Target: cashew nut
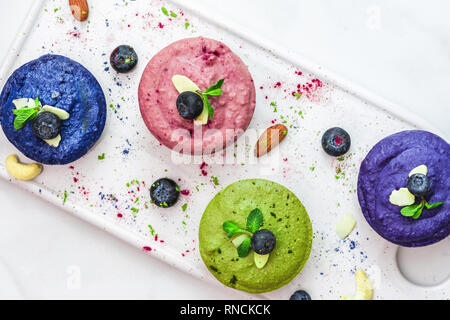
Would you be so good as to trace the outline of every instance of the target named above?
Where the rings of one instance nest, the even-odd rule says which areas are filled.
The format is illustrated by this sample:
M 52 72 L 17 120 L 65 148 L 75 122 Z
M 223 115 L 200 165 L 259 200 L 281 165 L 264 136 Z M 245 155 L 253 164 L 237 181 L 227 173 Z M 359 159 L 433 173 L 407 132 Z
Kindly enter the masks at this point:
M 41 164 L 36 163 L 28 164 L 24 164 L 20 163 L 18 157 L 15 155 L 11 155 L 6 158 L 6 168 L 9 173 L 13 177 L 18 180 L 28 181 L 32 180 L 41 174 L 43 167 Z
M 370 280 L 362 270 L 358 270 L 356 273 L 356 284 L 357 288 L 356 293 L 353 297 L 345 296 L 341 297 L 342 300 L 372 300 L 373 296 L 373 288 L 372 284 Z

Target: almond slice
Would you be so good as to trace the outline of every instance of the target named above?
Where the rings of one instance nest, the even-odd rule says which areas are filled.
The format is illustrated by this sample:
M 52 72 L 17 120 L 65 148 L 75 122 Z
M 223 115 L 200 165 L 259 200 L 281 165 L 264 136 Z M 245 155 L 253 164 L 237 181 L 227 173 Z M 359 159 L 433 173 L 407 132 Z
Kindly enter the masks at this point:
M 415 168 L 409 173 L 409 177 L 410 177 L 415 174 L 422 174 L 426 176 L 428 172 L 428 169 L 426 165 L 421 165 Z
M 373 287 L 372 283 L 365 273 L 361 270 L 358 270 L 355 275 L 356 279 L 356 294 L 353 296 L 344 296 L 340 298 L 343 300 L 372 300 L 373 298 Z
M 256 149 L 255 152 L 257 158 L 271 151 L 275 147 L 281 143 L 287 135 L 288 131 L 287 127 L 281 124 L 277 124 L 268 128 L 262 135 L 259 139 L 256 145 Z
M 407 188 L 401 188 L 398 190 L 393 190 L 389 198 L 389 202 L 397 206 L 408 206 L 414 204 L 415 200 L 415 196 L 412 194 L 410 192 Z
M 88 0 L 69 0 L 69 3 L 71 11 L 73 15 L 76 19 L 80 21 L 84 21 L 88 19 L 89 13 L 89 7 L 87 1 Z

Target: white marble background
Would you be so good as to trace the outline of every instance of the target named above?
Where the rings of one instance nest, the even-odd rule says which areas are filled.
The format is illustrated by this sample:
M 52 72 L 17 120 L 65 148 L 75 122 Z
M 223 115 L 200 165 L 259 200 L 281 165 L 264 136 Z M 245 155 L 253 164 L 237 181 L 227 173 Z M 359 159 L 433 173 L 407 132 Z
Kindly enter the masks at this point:
M 288 48 L 362 86 L 420 115 L 436 126 L 448 138 L 450 134 L 450 20 L 450 2 L 445 0 L 420 1 L 416 0 L 308 0 L 246 0 L 211 1 L 207 0 L 189 0 L 208 7 L 218 17 L 223 16 Z M 231 290 L 207 285 L 140 252 L 115 238 L 0 180 L 0 298 L 56 299 L 79 298 L 222 299 L 240 298 Z M 6 53 L 33 0 L 0 1 L 0 58 Z M 411 266 L 406 273 L 414 276 L 425 271 L 414 270 L 418 258 L 422 261 L 429 259 L 426 250 L 402 250 L 403 264 Z M 430 283 L 443 276 L 428 263 L 426 274 L 415 280 L 422 283 Z M 448 242 L 440 247 L 448 253 Z

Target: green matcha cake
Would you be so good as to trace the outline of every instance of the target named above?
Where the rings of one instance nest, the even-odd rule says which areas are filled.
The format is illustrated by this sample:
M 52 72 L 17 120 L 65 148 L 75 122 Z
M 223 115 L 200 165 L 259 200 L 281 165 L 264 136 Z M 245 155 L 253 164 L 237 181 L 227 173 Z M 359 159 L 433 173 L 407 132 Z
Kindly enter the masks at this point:
M 312 242 L 312 227 L 308 214 L 299 199 L 288 189 L 274 182 L 259 179 L 237 181 L 217 194 L 208 205 L 202 217 L 199 230 L 199 244 L 201 256 L 206 266 L 215 277 L 226 286 L 252 293 L 261 293 L 275 290 L 287 284 L 297 276 L 306 264 L 310 254 Z

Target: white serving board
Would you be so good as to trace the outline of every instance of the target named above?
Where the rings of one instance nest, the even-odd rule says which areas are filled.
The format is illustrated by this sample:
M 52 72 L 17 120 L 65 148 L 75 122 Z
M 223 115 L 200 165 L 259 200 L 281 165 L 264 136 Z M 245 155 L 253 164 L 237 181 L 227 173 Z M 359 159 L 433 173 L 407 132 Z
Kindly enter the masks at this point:
M 287 299 L 296 289 L 304 288 L 316 299 L 334 299 L 354 291 L 354 272 L 358 269 L 366 270 L 375 285 L 375 299 L 446 298 L 449 292 L 449 281 L 434 287 L 417 286 L 404 279 L 398 268 L 396 260 L 397 247 L 380 238 L 366 223 L 361 213 L 355 190 L 360 162 L 375 143 L 391 133 L 419 127 L 434 131 L 403 109 L 365 91 L 289 52 L 284 51 L 247 32 L 236 30 L 231 23 L 221 20 L 227 27 L 209 22 L 207 15 L 196 8 L 180 8 L 175 4 L 182 1 L 92 1 L 89 22 L 81 23 L 73 19 L 66 0 L 42 0 L 35 3 L 2 69 L 0 82 L 2 86 L 13 70 L 32 59 L 47 53 L 66 55 L 87 67 L 98 78 L 106 96 L 109 114 L 102 138 L 86 156 L 69 166 L 46 166 L 43 174 L 34 181 L 25 183 L 11 180 L 2 163 L 0 171 L 2 177 L 130 243 L 140 249 L 151 248 L 149 254 L 198 277 L 218 284 L 201 261 L 198 249 L 198 226 L 203 210 L 215 194 L 225 186 L 243 178 L 265 178 L 281 183 L 293 191 L 307 208 L 313 224 L 314 238 L 311 256 L 303 272 L 285 288 L 263 295 L 245 295 L 249 298 Z M 241 160 L 242 150 L 251 150 L 257 137 L 242 138 L 237 141 L 237 157 L 234 164 L 221 164 L 222 152 L 213 159 L 189 158 L 191 163 L 177 164 L 172 161 L 173 154 L 159 143 L 147 130 L 140 116 L 137 95 L 139 81 L 146 64 L 154 54 L 175 40 L 195 36 L 205 36 L 225 42 L 244 60 L 253 76 L 257 90 L 257 106 L 250 128 L 261 130 L 271 125 L 285 121 L 290 130 L 287 139 L 273 153 L 271 162 L 254 164 L 249 160 Z M 166 176 L 178 181 L 181 189 L 190 191 L 172 209 L 161 209 L 151 205 L 148 188 L 154 180 Z M 354 140 L 351 151 L 342 162 L 331 158 L 321 151 L 320 134 L 332 126 L 341 126 L 348 130 Z M 129 75 L 117 75 L 109 66 L 109 53 L 119 44 L 131 44 L 137 52 L 140 60 L 137 68 Z M 347 240 L 339 240 L 335 231 L 336 222 L 346 212 L 353 213 L 358 225 Z M 0 142 L 0 159 L 18 152 L 1 133 Z M 299 84 L 313 87 L 312 94 L 305 94 L 298 100 L 290 94 Z M 166 17 L 161 11 L 162 6 L 177 13 L 177 18 Z M 208 164 L 206 177 L 201 174 L 200 165 L 205 160 Z M 316 79 L 320 79 L 323 87 L 315 89 Z M 219 185 L 214 185 L 212 177 L 218 177 Z M 151 235 L 150 224 L 158 236 Z M 105 160 L 97 159 L 104 152 Z M 336 174 L 338 166 L 344 173 Z M 271 103 L 276 102 L 277 113 Z M 184 203 L 188 209 L 183 212 Z

